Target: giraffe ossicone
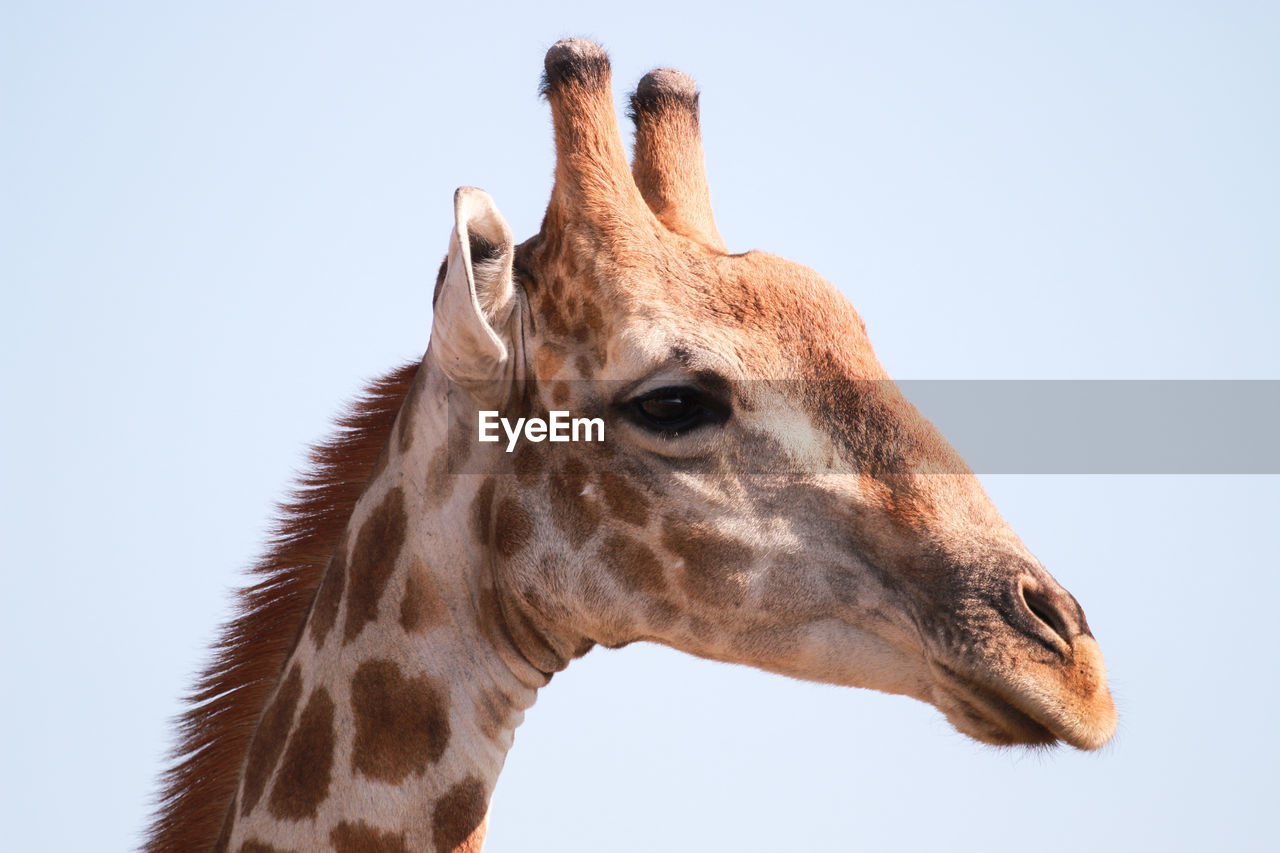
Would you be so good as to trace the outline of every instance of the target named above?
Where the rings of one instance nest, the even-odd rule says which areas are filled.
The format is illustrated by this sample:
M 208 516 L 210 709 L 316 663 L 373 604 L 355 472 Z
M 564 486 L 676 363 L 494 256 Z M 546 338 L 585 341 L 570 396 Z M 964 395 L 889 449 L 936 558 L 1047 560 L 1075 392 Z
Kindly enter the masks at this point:
M 960 731 L 987 743 L 1102 746 L 1116 728 L 1101 655 L 1076 600 L 1058 585 L 1005 523 L 960 457 L 884 375 L 854 308 L 814 271 L 759 251 L 729 255 L 712 216 L 699 135 L 697 89 L 686 75 L 663 68 L 644 77 L 633 96 L 635 162 L 628 164 L 613 108 L 608 58 L 594 43 L 565 39 L 548 51 L 543 89 L 553 113 L 557 163 L 552 194 L 539 234 L 518 245 L 489 195 L 466 187 L 455 195 L 456 223 L 434 293 L 431 337 L 424 358 L 376 383 L 317 456 L 315 470 L 304 481 L 195 694 L 148 846 L 150 851 L 479 851 L 492 791 L 523 714 L 552 675 L 595 646 L 654 641 L 697 655 L 819 681 L 903 694 L 937 706 Z M 505 444 L 478 440 L 480 412 L 527 419 L 562 411 L 599 419 L 607 441 Z

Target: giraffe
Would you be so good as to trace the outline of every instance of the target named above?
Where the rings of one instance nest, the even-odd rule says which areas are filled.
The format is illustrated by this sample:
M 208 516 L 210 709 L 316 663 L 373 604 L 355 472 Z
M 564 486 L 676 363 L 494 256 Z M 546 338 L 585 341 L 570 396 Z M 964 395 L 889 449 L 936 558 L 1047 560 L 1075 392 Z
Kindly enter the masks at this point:
M 489 195 L 465 186 L 454 197 L 455 226 L 434 290 L 431 334 L 424 358 L 376 382 L 315 458 L 272 543 L 194 694 L 148 845 L 148 851 L 477 851 L 482 848 L 492 790 L 525 712 L 554 674 L 594 647 L 653 641 L 697 655 L 808 679 L 902 694 L 932 704 L 959 730 L 985 743 L 1101 747 L 1117 721 L 1100 652 L 1079 606 L 1019 541 L 958 455 L 887 379 L 854 308 L 814 271 L 759 251 L 729 255 L 710 207 L 698 121 L 698 91 L 690 77 L 666 68 L 647 73 L 633 94 L 634 162 L 629 168 L 612 103 L 609 58 L 594 42 L 565 38 L 547 51 L 543 88 L 553 115 L 557 159 L 553 189 L 540 232 L 519 246 Z M 488 444 L 476 440 L 479 411 L 533 416 L 561 409 L 599 416 L 609 430 L 603 442 Z

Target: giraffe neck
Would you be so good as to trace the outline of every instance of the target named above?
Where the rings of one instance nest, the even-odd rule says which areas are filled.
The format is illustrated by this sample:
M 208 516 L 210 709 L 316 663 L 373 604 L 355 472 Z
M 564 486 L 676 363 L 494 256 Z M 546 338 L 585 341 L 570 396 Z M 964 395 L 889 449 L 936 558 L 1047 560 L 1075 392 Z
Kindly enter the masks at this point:
M 276 692 L 264 712 L 248 756 L 228 827 L 230 851 L 357 849 L 475 851 L 482 845 L 489 800 L 517 728 L 549 675 L 530 663 L 504 620 L 494 590 L 489 559 L 491 478 L 450 474 L 447 381 L 428 355 L 404 404 L 386 449 L 334 555 Z

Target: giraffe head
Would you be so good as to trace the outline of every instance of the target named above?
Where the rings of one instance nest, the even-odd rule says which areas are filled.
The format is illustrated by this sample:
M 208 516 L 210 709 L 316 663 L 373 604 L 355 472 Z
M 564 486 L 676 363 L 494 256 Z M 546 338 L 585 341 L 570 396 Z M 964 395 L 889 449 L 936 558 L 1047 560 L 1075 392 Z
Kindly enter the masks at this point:
M 459 190 L 449 257 L 437 283 L 431 355 L 451 381 L 454 469 L 487 475 L 469 513 L 476 538 L 487 550 L 488 589 L 506 630 L 529 662 L 549 673 L 597 643 L 613 647 L 647 639 L 703 656 L 815 680 L 909 695 L 937 706 L 959 730 L 987 743 L 1103 745 L 1116 722 L 1100 652 L 1078 604 L 1023 546 L 954 450 L 886 378 L 857 313 L 833 287 L 810 269 L 762 252 L 728 254 L 716 228 L 706 187 L 694 83 L 676 70 L 651 71 L 632 98 L 637 141 L 629 169 L 613 111 L 608 56 L 591 42 L 569 39 L 547 54 L 544 90 L 553 111 L 557 158 L 554 188 L 540 233 L 517 247 L 490 197 L 475 189 Z M 605 422 L 603 442 L 522 443 L 514 453 L 476 442 L 478 412 L 491 408 L 512 420 L 560 409 Z

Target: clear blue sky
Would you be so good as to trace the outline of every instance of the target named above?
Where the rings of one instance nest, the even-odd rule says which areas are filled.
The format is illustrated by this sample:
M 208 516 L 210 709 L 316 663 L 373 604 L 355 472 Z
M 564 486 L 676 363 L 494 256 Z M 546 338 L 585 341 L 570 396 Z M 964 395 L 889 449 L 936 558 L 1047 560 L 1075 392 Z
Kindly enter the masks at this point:
M 0 800 L 9 850 L 125 850 L 137 841 L 171 733 L 167 723 L 226 611 L 227 593 L 258 549 L 271 507 L 332 415 L 364 380 L 426 348 L 434 271 L 446 247 L 456 185 L 487 188 L 521 239 L 536 231 L 552 182 L 548 108 L 535 96 L 544 49 L 564 34 L 595 37 L 612 52 L 618 100 L 652 66 L 689 70 L 703 86 L 703 126 L 716 215 L 730 249 L 764 248 L 818 268 L 860 308 L 885 367 L 898 378 L 1280 378 L 1280 50 L 1278 7 L 1267 3 L 606 3 L 464 4 L 56 3 L 7 2 L 0 12 L 0 255 L 6 466 L 1 523 L 5 543 Z M 995 501 L 1033 551 L 1083 603 L 1106 655 L 1122 719 L 1116 742 L 1099 755 L 988 750 L 962 738 L 931 708 L 902 698 L 805 684 L 649 647 L 593 652 L 551 683 L 521 729 L 494 801 L 491 851 L 881 850 L 1260 849 L 1277 845 L 1275 602 L 1280 599 L 1275 540 L 1280 482 L 1266 477 L 986 477 Z

